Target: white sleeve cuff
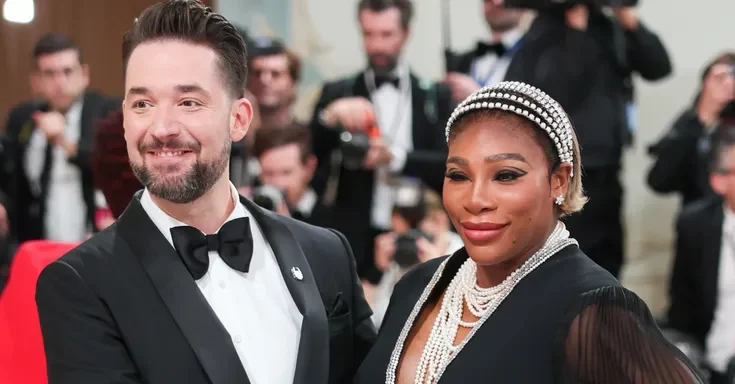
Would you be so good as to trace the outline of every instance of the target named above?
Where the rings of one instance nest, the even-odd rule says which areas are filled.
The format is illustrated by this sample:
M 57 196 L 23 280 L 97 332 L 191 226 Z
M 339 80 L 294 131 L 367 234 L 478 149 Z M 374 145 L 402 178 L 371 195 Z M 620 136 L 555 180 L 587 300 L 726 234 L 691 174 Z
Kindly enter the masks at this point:
M 389 165 L 390 171 L 394 173 L 400 173 L 404 169 L 406 161 L 407 155 L 407 151 L 404 149 L 396 147 L 391 148 L 392 155 L 392 159 Z

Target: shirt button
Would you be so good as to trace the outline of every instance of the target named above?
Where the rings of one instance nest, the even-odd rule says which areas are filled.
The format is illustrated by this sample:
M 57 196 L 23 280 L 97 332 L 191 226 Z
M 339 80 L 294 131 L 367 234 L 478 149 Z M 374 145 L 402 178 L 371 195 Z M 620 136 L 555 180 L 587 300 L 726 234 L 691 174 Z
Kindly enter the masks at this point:
M 226 285 L 224 281 L 220 281 L 219 283 L 219 287 L 222 289 L 225 289 L 226 287 Z
M 238 335 L 237 334 L 234 338 L 234 342 L 236 343 L 240 343 L 242 340 L 240 336 Z

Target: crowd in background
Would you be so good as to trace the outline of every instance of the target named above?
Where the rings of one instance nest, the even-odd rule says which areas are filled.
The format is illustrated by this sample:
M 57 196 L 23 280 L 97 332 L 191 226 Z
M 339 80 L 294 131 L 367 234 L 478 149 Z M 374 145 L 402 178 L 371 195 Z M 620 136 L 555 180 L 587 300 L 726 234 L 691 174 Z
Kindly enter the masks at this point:
M 441 204 L 446 155 L 445 124 L 457 103 L 482 87 L 506 80 L 522 81 L 539 87 L 561 103 L 572 119 L 582 148 L 584 188 L 590 201 L 582 212 L 565 218 L 565 224 L 584 252 L 617 277 L 625 260 L 622 212 L 625 187 L 621 181 L 622 155 L 636 133 L 634 76 L 653 82 L 671 76 L 672 66 L 663 41 L 642 21 L 634 7 L 607 9 L 578 5 L 532 13 L 527 10 L 506 8 L 492 0 L 481 2 L 490 35 L 468 52 L 448 54 L 446 78 L 434 83 L 418 77 L 402 57 L 417 5 L 408 0 L 360 0 L 355 15 L 368 65 L 363 71 L 325 84 L 310 121 L 296 121 L 293 111 L 302 70 L 301 60 L 279 39 L 242 34 L 248 45 L 248 97 L 257 115 L 244 141 L 233 143 L 230 164 L 231 180 L 241 193 L 263 207 L 311 224 L 340 230 L 349 240 L 377 326 L 384 314 L 393 287 L 407 270 L 419 263 L 456 251 L 463 246 Z M 90 70 L 84 60 L 83 49 L 66 36 L 50 33 L 39 40 L 33 51 L 33 88 L 40 98 L 21 102 L 10 111 L 0 144 L 0 265 L 8 266 L 18 244 L 37 239 L 77 243 L 112 224 L 141 186 L 129 166 L 120 98 L 89 90 Z M 735 107 L 735 53 L 727 52 L 703 64 L 700 88 L 692 90 L 693 100 L 649 149 L 655 160 L 646 180 L 654 192 L 680 194 L 683 202 L 676 225 L 675 255 L 670 288 L 670 309 L 660 324 L 692 337 L 705 353 L 701 363 L 715 374 L 725 374 L 735 351 L 735 162 Z M 534 16 L 529 26 L 522 21 Z

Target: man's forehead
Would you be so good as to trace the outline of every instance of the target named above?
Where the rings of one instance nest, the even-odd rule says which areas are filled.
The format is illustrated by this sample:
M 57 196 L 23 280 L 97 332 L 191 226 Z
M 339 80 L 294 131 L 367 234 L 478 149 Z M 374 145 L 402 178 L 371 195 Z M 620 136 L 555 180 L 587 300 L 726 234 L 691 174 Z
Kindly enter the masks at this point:
M 182 85 L 196 84 L 203 89 L 212 88 L 216 85 L 212 83 L 218 80 L 217 56 L 213 50 L 201 45 L 172 41 L 143 43 L 132 51 L 126 70 L 126 90 L 133 88 L 143 88 L 150 91 L 163 90 L 173 90 Z

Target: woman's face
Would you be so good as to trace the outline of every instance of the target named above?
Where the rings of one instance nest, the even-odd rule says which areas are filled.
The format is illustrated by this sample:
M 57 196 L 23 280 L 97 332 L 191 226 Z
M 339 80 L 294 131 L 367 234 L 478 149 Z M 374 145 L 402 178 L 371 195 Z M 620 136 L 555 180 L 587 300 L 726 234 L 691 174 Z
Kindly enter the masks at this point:
M 557 217 L 554 206 L 556 196 L 565 194 L 571 167 L 565 163 L 549 178 L 549 162 L 543 148 L 538 142 L 532 130 L 536 129 L 520 117 L 495 114 L 491 117 L 471 117 L 450 142 L 443 193 L 444 206 L 452 222 L 462 238 L 470 257 L 479 265 L 493 265 L 525 258 L 540 248 L 548 235 L 556 225 Z

